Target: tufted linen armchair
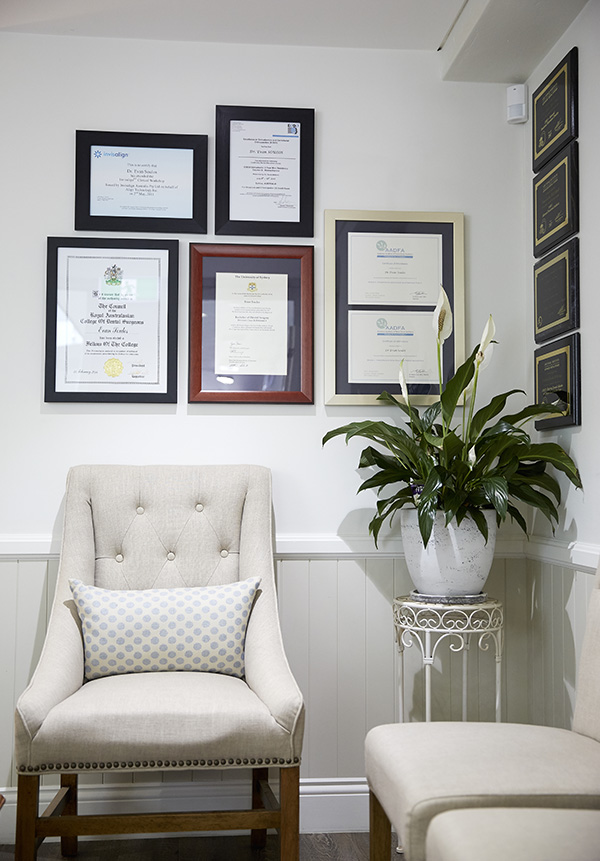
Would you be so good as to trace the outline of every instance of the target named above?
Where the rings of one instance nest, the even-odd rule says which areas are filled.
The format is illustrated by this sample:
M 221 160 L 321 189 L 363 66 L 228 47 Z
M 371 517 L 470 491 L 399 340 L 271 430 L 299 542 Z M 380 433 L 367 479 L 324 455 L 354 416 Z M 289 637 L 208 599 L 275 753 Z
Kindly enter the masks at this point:
M 62 854 L 77 854 L 77 835 L 249 829 L 253 845 L 264 845 L 267 827 L 279 829 L 282 860 L 298 859 L 299 805 L 299 769 L 304 723 L 303 699 L 289 668 L 282 644 L 275 595 L 270 470 L 257 466 L 76 466 L 69 471 L 59 575 L 45 643 L 34 677 L 16 705 L 15 759 L 18 776 L 16 860 L 27 861 L 36 857 L 37 846 L 46 836 L 61 836 Z M 252 807 L 242 811 L 77 816 L 77 774 L 87 772 L 151 772 L 237 768 L 252 771 Z M 40 775 L 61 774 L 61 789 L 41 817 L 38 812 Z M 277 770 L 280 786 L 279 804 L 268 783 L 269 768 Z

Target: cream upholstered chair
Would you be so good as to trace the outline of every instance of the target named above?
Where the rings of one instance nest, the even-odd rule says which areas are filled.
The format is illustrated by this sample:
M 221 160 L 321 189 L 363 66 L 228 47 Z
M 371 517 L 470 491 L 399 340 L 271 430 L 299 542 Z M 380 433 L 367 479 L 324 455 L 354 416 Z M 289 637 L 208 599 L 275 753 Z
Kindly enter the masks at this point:
M 390 821 L 395 828 L 407 861 L 425 861 L 427 828 L 433 817 L 447 810 L 484 807 L 575 808 L 600 810 L 600 565 L 590 601 L 578 676 L 577 697 L 572 730 L 522 724 L 467 722 L 443 722 L 384 725 L 371 729 L 365 741 L 366 769 L 370 792 L 370 817 L 371 861 L 388 861 L 391 841 Z
M 600 857 L 600 810 L 573 810 L 541 808 L 471 808 L 446 811 L 434 817 L 427 831 L 426 856 L 428 861 L 597 861 Z
M 63 854 L 76 854 L 78 835 L 250 829 L 254 845 L 264 844 L 267 828 L 279 828 L 282 860 L 298 859 L 299 803 L 299 769 L 304 719 L 303 700 L 286 661 L 279 628 L 273 569 L 270 471 L 258 466 L 79 466 L 70 470 L 67 486 L 63 540 L 56 593 L 42 655 L 30 684 L 17 702 L 15 763 L 18 773 L 16 857 L 20 861 L 35 859 L 37 843 L 47 836 L 61 836 Z M 78 772 L 236 769 L 252 773 L 252 807 L 244 811 L 76 816 Z M 61 789 L 44 814 L 38 815 L 40 775 L 61 773 Z M 276 768 L 280 783 L 280 807 L 267 782 L 269 768 Z

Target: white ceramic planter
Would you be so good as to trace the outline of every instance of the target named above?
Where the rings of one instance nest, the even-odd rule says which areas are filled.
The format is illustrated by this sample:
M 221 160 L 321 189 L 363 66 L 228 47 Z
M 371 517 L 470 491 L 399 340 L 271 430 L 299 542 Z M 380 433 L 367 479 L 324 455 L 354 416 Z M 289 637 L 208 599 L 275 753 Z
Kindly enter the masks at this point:
M 404 508 L 400 510 L 401 533 L 407 566 L 416 590 L 425 595 L 450 597 L 455 596 L 478 595 L 483 589 L 490 570 L 494 554 L 497 528 L 495 510 L 483 510 L 488 526 L 488 539 L 487 544 L 474 522 L 469 518 L 465 518 L 458 527 L 454 521 L 445 527 L 443 512 L 437 512 L 430 540 L 425 549 L 419 529 L 416 508 Z

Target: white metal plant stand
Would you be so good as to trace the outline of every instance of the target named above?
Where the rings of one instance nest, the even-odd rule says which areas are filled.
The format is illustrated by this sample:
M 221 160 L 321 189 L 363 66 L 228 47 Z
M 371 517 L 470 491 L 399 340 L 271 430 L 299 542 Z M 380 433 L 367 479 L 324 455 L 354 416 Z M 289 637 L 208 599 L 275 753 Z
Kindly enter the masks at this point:
M 487 651 L 491 641 L 495 647 L 496 686 L 495 697 L 496 720 L 501 721 L 501 668 L 503 645 L 503 607 L 499 601 L 484 596 L 484 600 L 466 603 L 457 598 L 455 603 L 439 603 L 430 599 L 425 601 L 416 599 L 413 595 L 395 598 L 393 605 L 394 620 L 398 648 L 401 658 L 401 675 L 399 689 L 400 720 L 404 720 L 404 649 L 417 643 L 420 647 L 425 673 L 425 721 L 431 721 L 431 669 L 438 645 L 448 639 L 450 651 L 462 653 L 462 719 L 467 721 L 467 668 L 470 645 L 473 635 L 480 650 Z

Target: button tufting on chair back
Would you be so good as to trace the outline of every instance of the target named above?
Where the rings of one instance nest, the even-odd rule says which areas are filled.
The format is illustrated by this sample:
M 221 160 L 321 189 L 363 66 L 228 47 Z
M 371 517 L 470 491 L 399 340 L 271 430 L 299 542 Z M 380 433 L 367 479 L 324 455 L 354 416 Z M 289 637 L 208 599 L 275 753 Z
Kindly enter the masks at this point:
M 83 485 L 88 496 L 93 525 L 95 566 L 94 584 L 102 588 L 119 589 L 142 589 L 181 586 L 223 585 L 239 579 L 239 559 L 241 532 L 248 489 L 248 481 L 239 482 L 245 467 L 230 467 L 225 474 L 216 467 L 106 467 L 96 467 L 85 475 Z

